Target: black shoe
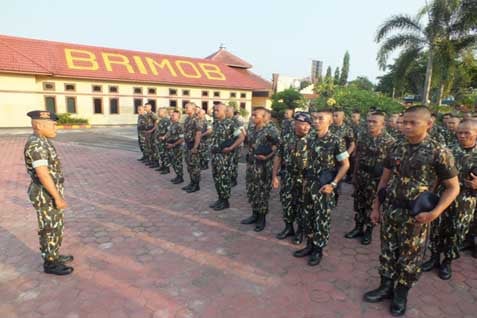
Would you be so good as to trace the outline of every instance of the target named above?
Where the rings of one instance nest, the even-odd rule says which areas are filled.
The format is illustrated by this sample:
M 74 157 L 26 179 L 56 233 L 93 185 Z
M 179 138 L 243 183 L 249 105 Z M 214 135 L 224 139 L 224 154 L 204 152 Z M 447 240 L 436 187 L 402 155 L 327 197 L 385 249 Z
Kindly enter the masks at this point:
M 192 188 L 193 184 L 192 182 L 188 184 L 188 185 L 181 188 L 182 190 L 187 191 L 191 188 Z
M 406 310 L 407 304 L 407 299 L 409 288 L 401 285 L 397 285 L 395 289 L 394 288 L 393 296 L 390 308 L 390 311 L 393 316 L 400 316 L 404 315 Z
M 256 211 L 253 211 L 251 216 L 246 218 L 241 221 L 241 224 L 253 224 L 257 221 L 258 217 L 258 213 L 257 215 Z
M 393 287 L 394 283 L 391 279 L 381 276 L 381 281 L 380 286 L 376 289 L 368 292 L 364 294 L 364 300 L 367 302 L 373 303 L 382 301 L 382 300 L 391 298 L 391 297 L 393 293 Z
M 157 171 L 161 172 L 164 168 L 164 167 L 159 165 L 159 167 L 154 170 Z
M 361 244 L 364 245 L 368 245 L 370 244 L 372 240 L 372 236 L 373 228 L 372 226 L 367 226 L 364 232 L 364 234 L 361 239 Z
M 219 198 L 218 200 L 213 203 L 208 206 L 213 209 L 214 208 L 220 203 L 221 199 Z
M 451 260 L 445 258 L 439 268 L 438 276 L 443 280 L 448 280 L 452 277 Z
M 345 238 L 350 239 L 356 238 L 364 235 L 362 228 L 362 225 L 356 222 L 355 225 L 355 227 L 349 232 L 344 235 Z
M 266 225 L 266 215 L 264 214 L 260 214 L 259 216 L 258 214 L 257 222 L 256 220 L 254 231 L 257 232 L 261 232 L 259 231 L 265 230 L 264 229 Z
M 45 262 L 44 265 L 44 272 L 49 274 L 60 275 L 68 275 L 72 273 L 74 269 L 73 268 L 62 263 L 57 261 L 58 262 Z
M 74 259 L 75 258 L 71 255 L 59 255 L 58 260 L 58 262 L 63 263 L 63 264 L 66 263 L 72 262 Z
M 158 168 L 160 167 L 158 163 L 153 163 L 150 165 L 149 166 L 151 169 Z
M 226 199 L 222 200 L 220 200 L 220 201 L 213 209 L 216 211 L 218 211 L 226 209 L 230 207 L 229 205 L 229 201 Z
M 285 223 L 285 228 L 279 233 L 276 236 L 277 239 L 282 240 L 290 236 L 294 236 L 295 234 L 294 228 L 293 227 L 293 223 Z
M 146 159 L 143 155 L 143 157 L 137 159 L 137 161 L 141 161 L 142 162 L 146 160 Z
M 202 165 L 200 169 L 203 170 L 207 170 L 209 168 L 208 165 L 204 165 L 203 167 Z
M 237 186 L 237 180 L 235 179 L 234 178 L 231 182 L 231 187 L 233 187 Z
M 167 167 L 165 168 L 163 168 L 160 172 L 161 175 L 169 174 L 170 173 L 170 169 Z
M 181 176 L 175 176 L 177 177 L 173 179 L 170 181 L 174 184 L 179 184 L 183 182 L 184 182 L 183 177 Z
M 298 250 L 293 253 L 293 256 L 298 258 L 305 257 L 309 255 L 313 252 L 313 244 L 311 240 L 307 240 L 307 244 L 306 244 L 305 248 Z
M 198 183 L 194 183 L 191 188 L 190 188 L 187 190 L 186 191 L 187 193 L 191 193 L 196 192 L 200 190 L 200 187 Z
M 309 254 L 308 265 L 310 266 L 314 266 L 318 265 L 321 261 L 322 257 L 322 250 L 320 247 L 314 246 L 313 245 L 313 249 L 310 255 Z
M 292 243 L 296 245 L 300 245 L 303 241 L 303 236 L 304 238 L 302 226 L 298 225 L 297 230 L 295 233 L 295 235 L 292 240 Z
M 440 253 L 432 253 L 430 259 L 422 264 L 421 266 L 421 270 L 424 272 L 426 272 L 430 271 L 435 268 L 438 268 L 440 264 Z

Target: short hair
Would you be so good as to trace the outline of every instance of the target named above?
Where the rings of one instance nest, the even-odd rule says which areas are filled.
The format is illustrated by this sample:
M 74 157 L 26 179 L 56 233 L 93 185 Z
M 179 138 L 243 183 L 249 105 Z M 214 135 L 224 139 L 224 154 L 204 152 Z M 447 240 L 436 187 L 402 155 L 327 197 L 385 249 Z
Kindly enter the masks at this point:
M 351 112 L 354 114 L 361 114 L 360 110 L 359 109 L 355 109 Z
M 331 109 L 331 113 L 343 112 L 345 111 L 341 108 L 336 108 L 332 110 Z
M 234 113 L 234 115 L 238 115 L 241 113 L 239 111 L 235 110 Z
M 370 115 L 373 115 L 385 117 L 386 115 L 383 111 L 379 110 L 378 110 L 371 112 Z
M 453 116 L 452 113 L 445 113 L 444 112 L 443 117 L 449 116 L 452 117 Z
M 406 113 L 410 113 L 419 112 L 427 114 L 427 115 L 431 116 L 431 112 L 427 106 L 423 105 L 415 105 L 408 108 L 403 112 Z
M 145 103 L 144 106 L 148 106 L 146 105 L 152 106 L 152 103 L 148 101 L 148 102 Z
M 252 111 L 258 111 L 260 110 L 267 111 L 267 109 L 265 107 L 261 106 L 257 106 L 253 108 Z
M 172 111 L 174 112 L 172 113 L 176 113 L 180 115 L 182 113 L 178 110 L 176 109 Z
M 322 108 L 320 109 L 316 109 L 311 112 L 316 113 L 324 113 L 333 114 L 334 111 L 335 113 L 335 110 L 334 109 L 326 108 Z

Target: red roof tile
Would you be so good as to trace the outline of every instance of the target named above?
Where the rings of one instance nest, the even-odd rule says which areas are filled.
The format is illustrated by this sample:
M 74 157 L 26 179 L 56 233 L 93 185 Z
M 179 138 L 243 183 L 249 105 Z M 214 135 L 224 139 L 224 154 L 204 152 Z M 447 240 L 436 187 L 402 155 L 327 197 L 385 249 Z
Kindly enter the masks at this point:
M 271 84 L 249 71 L 228 66 L 223 62 L 210 59 L 202 59 L 126 50 L 30 39 L 0 35 L 0 72 L 16 72 L 36 74 L 48 74 L 59 77 L 86 78 L 104 80 L 153 83 L 177 85 L 258 90 L 271 89 Z
M 229 52 L 223 48 L 220 48 L 219 50 L 205 58 L 213 61 L 220 62 L 232 67 L 244 68 L 247 69 L 252 67 L 252 65 Z

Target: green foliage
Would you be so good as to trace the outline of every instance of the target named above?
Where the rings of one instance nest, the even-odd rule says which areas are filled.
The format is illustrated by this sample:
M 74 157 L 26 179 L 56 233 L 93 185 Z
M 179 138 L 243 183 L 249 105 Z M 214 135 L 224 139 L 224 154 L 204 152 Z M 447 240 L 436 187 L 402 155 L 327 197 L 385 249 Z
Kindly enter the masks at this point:
M 69 125 L 74 124 L 89 124 L 88 119 L 81 118 L 75 117 L 70 117 L 73 115 L 69 113 L 65 113 L 63 114 L 58 114 L 58 118 L 59 118 L 57 122 L 58 125 L 65 125 L 65 124 Z
M 341 73 L 340 77 L 339 84 L 343 86 L 347 84 L 349 74 L 350 64 L 350 56 L 348 51 L 346 51 L 346 52 L 343 59 L 343 64 L 341 69 Z
M 364 90 L 373 91 L 374 89 L 374 85 L 367 77 L 363 76 L 358 76 L 357 78 L 349 83 L 349 85 Z
M 282 120 L 284 113 L 287 109 L 291 109 L 300 108 L 305 106 L 305 101 L 302 95 L 294 88 L 290 88 L 283 91 L 276 93 L 272 96 L 272 113 L 273 117 Z
M 311 82 L 306 80 L 304 80 L 300 82 L 300 90 L 309 86 L 310 84 L 311 86 Z
M 340 71 L 339 67 L 336 67 L 334 75 L 334 79 L 333 82 L 336 86 L 337 85 L 340 83 Z
M 325 77 L 323 81 L 325 82 L 333 80 L 332 79 L 332 71 L 331 66 L 328 66 Z

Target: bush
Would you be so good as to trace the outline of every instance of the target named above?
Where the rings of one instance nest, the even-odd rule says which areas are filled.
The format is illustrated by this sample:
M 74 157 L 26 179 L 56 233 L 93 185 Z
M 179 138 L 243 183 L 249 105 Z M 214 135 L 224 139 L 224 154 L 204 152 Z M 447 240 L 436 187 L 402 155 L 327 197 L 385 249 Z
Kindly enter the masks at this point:
M 57 123 L 58 125 L 73 124 L 89 124 L 88 119 L 81 118 L 75 117 L 71 117 L 71 114 L 69 113 L 66 113 L 62 114 L 58 114 L 59 119 L 58 119 Z
M 280 121 L 283 119 L 285 111 L 288 109 L 293 109 L 300 108 L 305 106 L 305 101 L 303 97 L 300 92 L 292 88 L 290 88 L 283 91 L 276 93 L 272 96 L 272 106 L 271 104 L 272 112 L 272 116 L 276 118 Z

